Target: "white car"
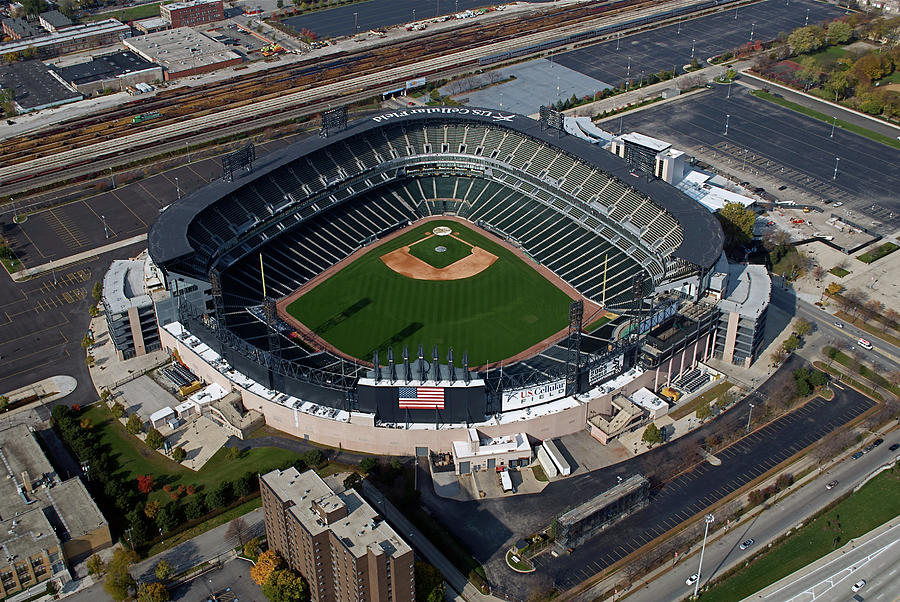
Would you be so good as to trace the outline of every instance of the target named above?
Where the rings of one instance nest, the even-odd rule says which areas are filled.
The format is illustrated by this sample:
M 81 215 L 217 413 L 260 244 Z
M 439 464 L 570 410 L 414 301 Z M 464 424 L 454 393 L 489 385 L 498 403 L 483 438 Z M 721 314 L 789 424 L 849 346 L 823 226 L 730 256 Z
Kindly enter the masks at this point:
M 850 588 L 853 593 L 857 592 L 861 589 L 866 585 L 866 580 L 862 579 L 858 581 Z
M 838 322 L 834 322 L 833 325 L 838 328 L 843 330 L 844 326 L 842 323 Z
M 694 585 L 700 578 L 700 574 L 693 574 L 684 582 L 689 586 Z
M 843 205 L 843 204 L 844 203 L 839 201 L 834 204 L 834 207 L 839 207 Z

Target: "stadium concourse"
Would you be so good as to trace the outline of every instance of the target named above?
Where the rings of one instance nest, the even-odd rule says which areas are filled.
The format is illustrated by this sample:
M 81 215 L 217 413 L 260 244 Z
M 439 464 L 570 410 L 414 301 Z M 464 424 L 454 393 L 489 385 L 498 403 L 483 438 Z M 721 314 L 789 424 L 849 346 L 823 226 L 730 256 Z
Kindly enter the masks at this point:
M 473 425 L 489 437 L 524 431 L 537 440 L 582 430 L 589 415 L 609 414 L 612 395 L 645 387 L 656 389 L 691 370 L 711 353 L 717 313 L 699 301 L 722 254 L 723 236 L 719 223 L 706 209 L 670 185 L 638 171 L 618 157 L 541 121 L 490 109 L 437 107 L 405 110 L 360 119 L 326 136 L 312 137 L 266 157 L 266 161 L 209 185 L 165 209 L 149 232 L 149 254 L 161 270 L 172 297 L 156 305 L 162 343 L 201 379 L 240 392 L 246 408 L 263 412 L 269 425 L 302 438 L 374 453 L 408 454 L 447 450 Z M 435 216 L 447 216 L 463 224 L 501 259 L 472 277 L 453 281 L 414 281 L 424 287 L 443 287 L 432 303 L 452 307 L 455 287 L 484 278 L 515 264 L 562 282 L 552 290 L 565 291 L 551 339 L 538 346 L 525 338 L 506 355 L 479 367 L 469 365 L 468 356 L 483 357 L 477 338 L 451 329 L 451 319 L 438 310 L 427 325 L 403 313 L 423 302 L 415 297 L 392 306 L 403 326 L 373 345 L 371 357 L 335 352 L 296 331 L 278 311 L 279 303 L 322 274 L 352 269 L 358 263 L 342 264 L 349 256 Z M 489 305 L 466 317 L 472 333 L 506 321 L 505 301 L 536 305 L 534 285 L 480 290 Z M 612 328 L 590 333 L 581 328 L 607 314 L 633 318 L 630 332 L 641 333 L 680 320 L 668 343 L 654 338 L 654 350 L 641 349 L 641 336 L 612 336 Z M 334 301 L 328 326 L 349 322 L 359 333 L 380 327 L 366 312 L 380 300 L 367 296 Z M 506 335 L 518 342 L 521 333 L 547 324 L 507 324 Z

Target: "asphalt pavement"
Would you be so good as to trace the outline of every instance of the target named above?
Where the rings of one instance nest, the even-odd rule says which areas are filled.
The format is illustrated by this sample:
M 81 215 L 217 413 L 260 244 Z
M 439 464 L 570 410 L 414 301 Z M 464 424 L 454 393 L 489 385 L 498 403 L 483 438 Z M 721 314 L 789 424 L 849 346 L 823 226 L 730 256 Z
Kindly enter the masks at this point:
M 838 127 L 833 131 L 829 124 L 753 96 L 745 85 L 717 86 L 711 90 L 622 115 L 623 131 L 636 131 L 665 140 L 715 166 L 719 166 L 764 187 L 781 200 L 793 200 L 800 191 L 808 198 L 844 202 L 842 210 L 825 208 L 840 214 L 852 210 L 855 221 L 867 226 L 873 221 L 879 222 L 884 233 L 892 233 L 900 224 L 900 174 L 895 168 L 900 162 L 900 151 Z M 785 186 L 784 190 L 776 190 L 778 184 Z M 869 215 L 868 220 L 855 214 Z
M 563 65 L 613 85 L 623 84 L 628 78 L 638 81 L 640 77 L 675 68 L 683 74 L 683 66 L 690 63 L 692 56 L 703 62 L 708 58 L 746 44 L 751 40 L 774 40 L 779 34 L 804 25 L 807 21 L 811 24 L 827 21 L 844 14 L 845 10 L 831 4 L 806 0 L 769 0 L 705 16 L 598 44 L 555 56 L 554 60 Z
M 900 442 L 900 432 L 894 431 L 885 437 L 885 443 L 858 460 L 847 457 L 858 448 L 851 448 L 840 461 L 826 466 L 818 477 L 746 522 L 734 527 L 730 531 L 708 544 L 704 554 L 701 587 L 749 558 L 759 550 L 851 490 L 868 475 L 897 454 L 886 449 L 893 443 Z M 684 598 L 692 590 L 684 583 L 687 578 L 698 571 L 699 555 L 693 554 L 649 584 L 641 585 L 628 592 L 627 600 L 637 602 L 657 602 L 661 600 L 676 600 Z M 710 536 L 716 538 L 724 525 L 719 519 Z M 753 545 L 745 550 L 740 550 L 740 543 L 751 538 L 755 540 Z M 763 599 L 781 602 L 789 599 L 786 594 Z M 839 484 L 829 491 L 825 484 L 836 479 Z M 845 595 L 850 586 L 845 583 L 840 592 Z M 793 602 L 810 601 L 813 598 L 798 598 Z M 846 597 L 834 599 L 846 600 Z

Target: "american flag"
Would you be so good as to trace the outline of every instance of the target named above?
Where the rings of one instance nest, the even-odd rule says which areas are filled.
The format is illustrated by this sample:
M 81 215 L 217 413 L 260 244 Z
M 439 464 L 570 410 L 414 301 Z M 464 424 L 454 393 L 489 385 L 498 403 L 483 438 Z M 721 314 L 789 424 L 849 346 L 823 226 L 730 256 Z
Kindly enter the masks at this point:
M 398 388 L 399 407 L 402 409 L 444 409 L 444 389 L 440 387 L 420 387 L 402 386 Z

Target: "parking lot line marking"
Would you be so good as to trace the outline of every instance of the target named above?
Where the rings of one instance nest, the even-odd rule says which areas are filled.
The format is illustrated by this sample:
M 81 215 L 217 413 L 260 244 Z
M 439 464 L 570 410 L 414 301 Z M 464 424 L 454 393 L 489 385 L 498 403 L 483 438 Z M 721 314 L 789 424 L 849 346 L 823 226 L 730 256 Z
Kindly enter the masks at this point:
M 0 378 L 0 382 L 19 375 L 26 373 L 30 373 L 39 368 L 56 363 L 59 361 L 54 358 L 47 361 L 41 364 L 35 365 L 16 372 L 11 373 L 4 377 Z M 11 360 L 10 359 L 10 363 L 18 360 L 18 357 Z
M 144 226 L 146 227 L 149 225 L 139 216 L 121 199 L 114 189 L 112 192 L 116 199 Z

